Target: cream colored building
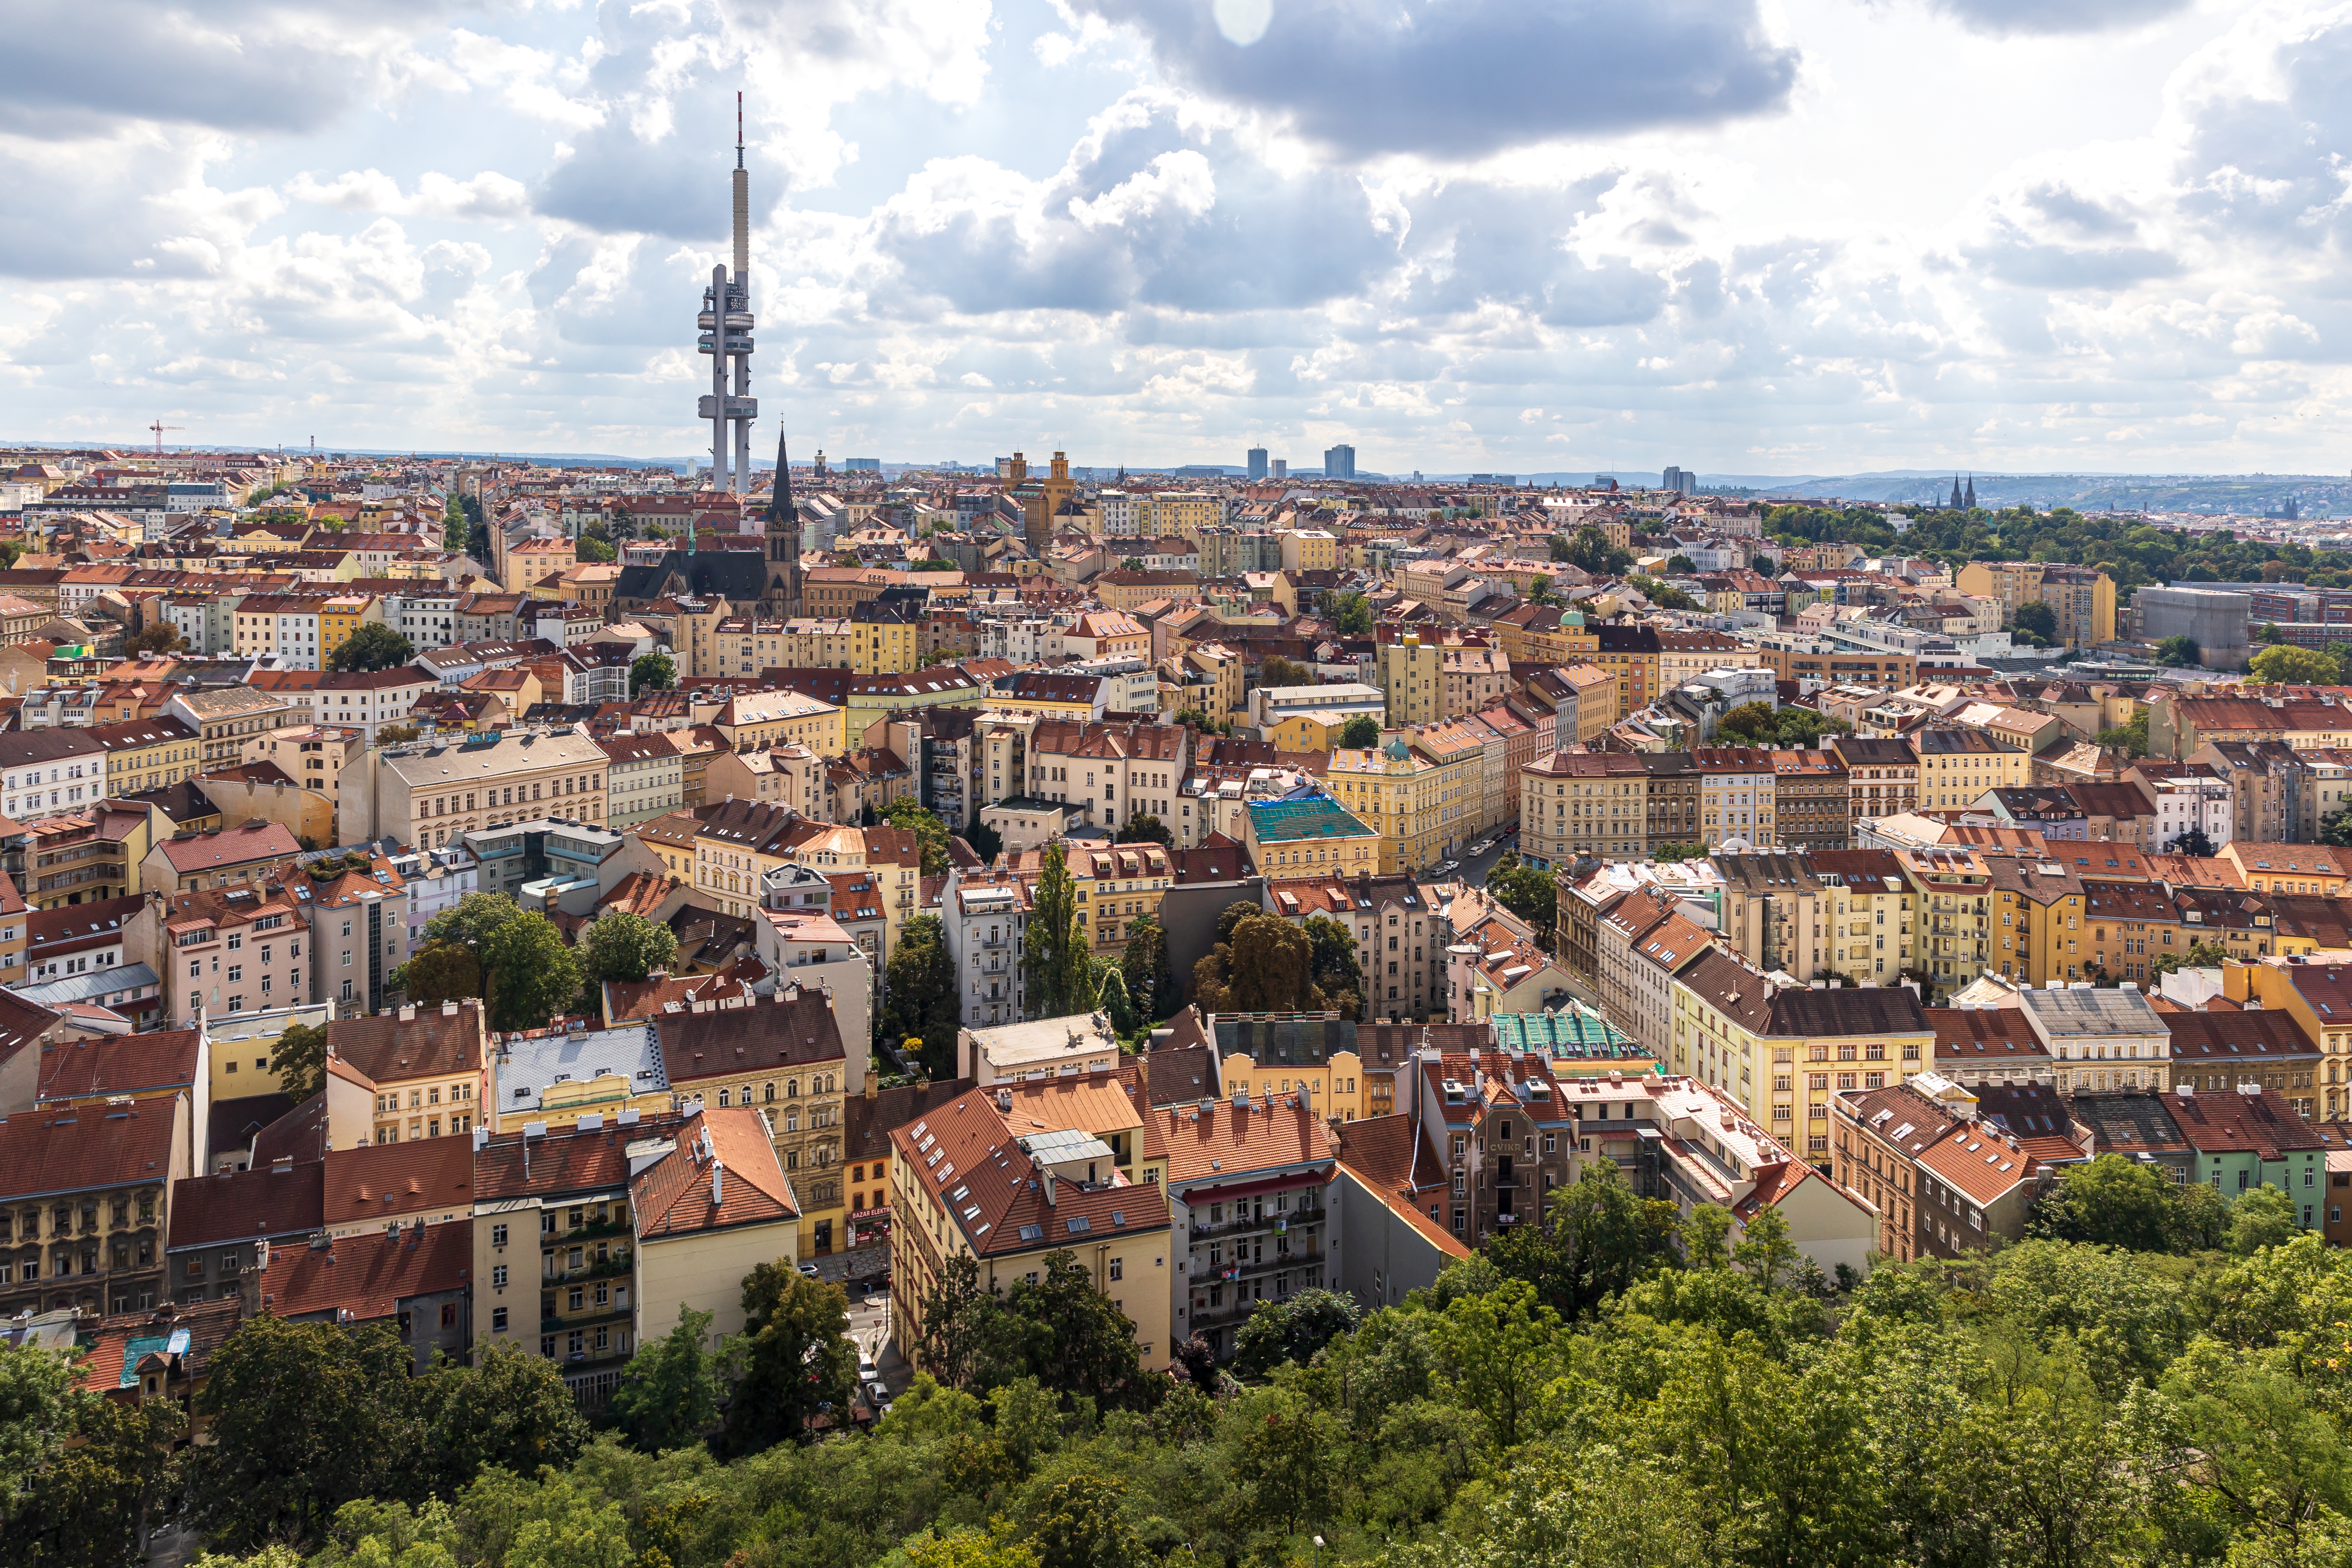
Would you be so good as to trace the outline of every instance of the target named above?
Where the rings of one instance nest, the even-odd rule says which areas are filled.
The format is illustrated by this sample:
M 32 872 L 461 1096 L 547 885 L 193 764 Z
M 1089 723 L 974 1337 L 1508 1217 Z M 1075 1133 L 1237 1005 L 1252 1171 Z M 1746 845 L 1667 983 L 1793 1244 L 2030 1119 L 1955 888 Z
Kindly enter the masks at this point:
M 556 815 L 599 826 L 607 825 L 606 789 L 609 759 L 598 743 L 578 733 L 508 730 L 474 737 L 462 744 L 416 743 L 369 752 L 343 771 L 337 800 L 339 831 L 347 841 L 390 836 L 422 848 L 440 848 L 468 831 Z

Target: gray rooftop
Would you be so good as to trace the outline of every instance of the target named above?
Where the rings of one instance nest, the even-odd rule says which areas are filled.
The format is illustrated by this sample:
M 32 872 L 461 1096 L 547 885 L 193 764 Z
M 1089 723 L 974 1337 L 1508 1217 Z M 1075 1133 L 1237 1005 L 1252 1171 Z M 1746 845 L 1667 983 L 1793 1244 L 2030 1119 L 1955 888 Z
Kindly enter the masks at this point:
M 539 1109 L 549 1092 L 559 1085 L 580 1083 L 610 1073 L 628 1079 L 630 1095 L 663 1092 L 669 1087 L 655 1031 L 649 1023 L 635 1022 L 611 1029 L 531 1036 L 509 1036 L 498 1049 L 495 1068 L 498 1113 L 506 1114 Z
M 2169 1034 L 2168 1027 L 2142 993 L 2136 989 L 2070 987 L 2064 989 L 2021 990 L 2017 998 L 2046 1037 L 2074 1038 L 2119 1034 Z

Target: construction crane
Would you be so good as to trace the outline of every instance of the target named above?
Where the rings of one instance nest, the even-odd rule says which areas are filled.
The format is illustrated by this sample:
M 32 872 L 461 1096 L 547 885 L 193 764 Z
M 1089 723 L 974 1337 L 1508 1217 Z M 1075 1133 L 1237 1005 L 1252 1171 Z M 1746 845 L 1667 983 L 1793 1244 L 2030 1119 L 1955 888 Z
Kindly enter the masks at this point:
M 159 421 L 147 427 L 155 434 L 155 454 L 159 458 L 163 454 L 163 434 L 167 431 L 183 429 L 184 427 L 164 424 Z

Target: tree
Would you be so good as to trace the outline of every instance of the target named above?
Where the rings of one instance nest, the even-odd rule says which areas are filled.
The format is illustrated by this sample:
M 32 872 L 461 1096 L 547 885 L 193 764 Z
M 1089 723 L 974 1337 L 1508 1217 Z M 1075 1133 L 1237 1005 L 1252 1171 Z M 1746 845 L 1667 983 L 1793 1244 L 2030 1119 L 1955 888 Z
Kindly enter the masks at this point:
M 1139 1360 L 1133 1324 L 1096 1285 L 1092 1271 L 1068 1249 L 1048 1252 L 1035 1284 L 1025 1276 L 1014 1281 L 1003 1299 L 1006 1313 L 1024 1325 L 1029 1375 L 1067 1397 L 1085 1396 L 1102 1408 L 1141 1397 Z
M 2059 1167 L 2059 1180 L 2037 1199 L 2030 1217 L 2031 1233 L 2060 1239 L 2151 1251 L 2166 1250 L 2172 1243 L 2174 1184 L 2158 1169 L 2112 1153 L 2103 1153 L 2090 1160 Z
M 1369 715 L 1357 715 L 1348 719 L 1341 731 L 1339 741 L 1341 747 L 1351 749 L 1370 749 L 1378 746 L 1381 739 L 1381 725 L 1379 720 Z
M 1139 813 L 1115 834 L 1115 842 L 1151 841 L 1171 850 L 1174 846 L 1172 831 L 1153 814 Z
M 1058 840 L 1048 844 L 1028 924 L 1024 959 L 1031 1012 L 1038 1018 L 1052 1018 L 1092 1010 L 1095 1004 L 1090 957 L 1086 929 L 1077 923 L 1075 887 L 1068 873 L 1065 845 Z
M 1027 1541 L 1040 1568 L 1148 1568 L 1152 1557 L 1123 1513 L 1124 1483 L 1116 1479 L 1082 1471 L 1058 1482 L 1043 1497 Z
M 425 1441 L 415 1396 L 414 1355 L 390 1325 L 290 1324 L 266 1312 L 245 1321 L 212 1354 L 207 1383 L 196 1398 L 195 1411 L 208 1418 L 210 1441 L 191 1449 L 191 1499 L 195 1523 L 225 1549 L 244 1553 L 278 1541 L 301 1548 L 313 1544 L 341 1507 L 362 1498 L 413 1496 Z
M 170 653 L 185 651 L 188 645 L 179 630 L 169 620 L 158 619 L 151 621 L 144 628 L 125 639 L 124 646 L 127 654 L 133 655 L 143 653 Z
M 1557 602 L 1550 591 L 1551 577 L 1542 574 L 1537 574 L 1530 579 L 1528 596 L 1530 602 L 1539 605 L 1548 605 Z
M 2023 636 L 2035 646 L 2048 646 L 2057 639 L 2058 630 L 2054 609 L 2045 602 L 2037 601 L 2019 606 L 2013 619 L 2013 630 Z
M 416 740 L 422 732 L 416 725 L 379 725 L 376 733 L 379 746 L 391 746 L 404 744 Z
M 2224 1245 L 2231 1254 L 2244 1258 L 2269 1247 L 2284 1245 L 2302 1232 L 2294 1203 L 2275 1186 L 2265 1184 L 2241 1195 L 2230 1205 Z
M 583 983 L 579 966 L 557 927 L 541 914 L 527 911 L 496 930 L 485 945 L 482 956 L 487 971 L 490 1027 L 502 1030 L 542 1028 L 580 997 Z
M 1261 912 L 1235 925 L 1230 942 L 1220 943 L 1208 957 L 1214 960 L 1223 955 L 1225 1010 L 1246 1012 L 1306 1010 L 1311 984 L 1312 941 L 1302 929 L 1279 916 Z
M 676 934 L 668 925 L 626 911 L 610 911 L 599 916 L 587 927 L 578 952 L 586 979 L 593 984 L 613 981 L 635 983 L 644 982 L 654 971 L 667 971 L 674 962 L 677 946 Z
M 1332 1339 L 1354 1331 L 1364 1315 L 1351 1296 L 1326 1289 L 1307 1289 L 1281 1301 L 1260 1301 L 1236 1333 L 1234 1369 L 1242 1376 L 1264 1377 L 1286 1361 L 1304 1367 Z
M 1105 1015 L 1115 1037 L 1124 1040 L 1137 1033 L 1140 1021 L 1136 1009 L 1129 997 L 1122 970 L 1118 965 L 1103 961 L 1097 985 L 1098 1008 Z
M 847 1297 L 841 1284 L 805 1277 L 782 1260 L 758 1265 L 742 1281 L 741 1299 L 746 1326 L 736 1341 L 741 1359 L 727 1401 L 719 1446 L 729 1456 L 755 1453 L 803 1434 L 808 1422 L 824 1409 L 845 1410 L 854 1390 L 856 1354 L 848 1336 Z
M 927 914 L 908 919 L 888 961 L 882 1027 L 885 1038 L 902 1042 L 912 1039 L 919 1044 L 924 1062 L 943 1076 L 951 1075 L 961 1017 L 957 970 L 944 943 L 943 925 L 939 916 Z
M 1699 608 L 1698 601 L 1687 592 L 1654 578 L 1635 575 L 1627 577 L 1625 581 L 1656 607 L 1664 609 L 1696 610 Z
M 1281 656 L 1269 654 L 1263 661 L 1258 685 L 1266 688 L 1310 686 L 1318 684 L 1313 668 Z
M 583 531 L 575 541 L 575 558 L 580 562 L 594 564 L 608 564 L 617 559 L 617 550 L 610 542 Z
M 2158 977 L 2183 968 L 2220 968 L 2230 961 L 2231 956 L 2221 943 L 2199 940 L 2192 943 L 2185 953 L 2168 952 L 2158 956 L 2151 965 L 2151 973 Z
M 1255 1523 L 1285 1537 L 1331 1518 L 1348 1482 L 1346 1435 L 1334 1415 L 1293 1387 L 1258 1390 L 1240 1404 L 1234 1413 L 1238 1434 L 1233 1456 L 1236 1479 L 1242 1482 L 1246 1512 Z
M 2253 656 L 2249 667 L 2251 681 L 2267 685 L 2336 685 L 2342 682 L 2342 671 L 2337 661 L 2325 653 L 2289 644 L 2271 645 Z
M 2210 857 L 2215 852 L 2210 838 L 2201 828 L 2193 828 L 2175 837 L 2168 848 L 2170 852 L 2199 857 Z
M 328 655 L 328 669 L 338 672 L 368 672 L 399 668 L 411 662 L 415 653 L 408 639 L 380 622 L 364 622 Z
M 2322 821 L 2319 842 L 2336 847 L 2352 847 L 2352 810 L 2342 810 L 2326 818 Z
M 1654 1269 L 1674 1264 L 1679 1212 L 1670 1200 L 1640 1198 L 1612 1160 L 1583 1162 L 1577 1183 L 1558 1190 L 1550 1207 L 1552 1227 L 1568 1263 L 1566 1312 L 1582 1316 Z
M 472 949 L 457 942 L 427 942 L 416 949 L 411 958 L 392 977 L 394 988 L 403 991 L 411 1004 L 428 1007 L 445 1001 L 480 998 L 482 991 L 480 963 Z
M 1741 1239 L 1733 1250 L 1736 1260 L 1760 1290 L 1769 1292 L 1782 1286 L 1799 1260 L 1799 1250 L 1790 1239 L 1786 1216 L 1774 1205 L 1762 1205 L 1744 1228 Z
M 633 700 L 647 690 L 667 690 L 676 685 L 677 674 L 675 663 L 667 653 L 656 650 L 640 655 L 632 663 L 630 674 L 630 694 Z
M 1698 569 L 1694 559 L 1687 555 L 1677 553 L 1666 562 L 1664 570 L 1669 573 L 1678 575 L 1696 575 Z
M 1557 1313 L 1535 1301 L 1533 1288 L 1524 1281 L 1504 1280 L 1486 1293 L 1455 1299 L 1446 1307 L 1433 1332 L 1461 1402 L 1484 1416 L 1497 1449 L 1507 1449 L 1518 1443 L 1521 1427 L 1555 1368 L 1559 1322 Z
M 983 822 L 974 822 L 963 830 L 961 834 L 967 844 L 982 862 L 992 865 L 1003 850 L 1002 835 Z
M 54 1446 L 30 1469 L 12 1471 L 5 1500 L 13 1563 L 78 1568 L 139 1568 L 147 1562 L 150 1523 L 160 1514 L 182 1469 L 174 1447 L 186 1425 L 176 1404 L 159 1397 L 127 1406 L 86 1391 L 70 1400 L 72 1441 Z M 49 1358 L 46 1349 L 29 1353 Z
M 944 875 L 949 866 L 948 831 L 941 819 L 910 796 L 901 796 L 888 804 L 884 816 L 892 827 L 916 834 L 920 856 L 920 874 L 927 876 Z
M 1756 700 L 1730 709 L 1717 721 L 1718 733 L 1749 746 L 1769 746 L 1777 736 L 1780 727 L 1779 710 L 1774 705 Z
M 453 1494 L 487 1469 L 499 1469 L 530 1476 L 545 1465 L 562 1469 L 574 1461 L 588 1442 L 588 1427 L 557 1364 L 507 1343 L 494 1344 L 471 1366 L 440 1366 L 417 1383 L 428 1431 L 434 1490 L 443 1495 Z
M 1322 1009 L 1338 1011 L 1344 1018 L 1357 1018 L 1362 1011 L 1367 990 L 1354 934 L 1340 923 L 1321 915 L 1309 916 L 1301 925 L 1310 946 L 1310 999 Z
M 270 1052 L 284 1092 L 299 1103 L 320 1092 L 325 1087 L 327 1031 L 324 1027 L 296 1023 L 287 1026 Z
M 1557 917 L 1557 888 L 1550 874 L 1525 865 L 1517 865 L 1506 870 L 1500 868 L 1487 876 L 1486 886 L 1508 910 L 1529 924 L 1548 946 Z
M 1318 610 L 1325 618 L 1332 622 L 1335 631 L 1341 636 L 1368 636 L 1373 628 L 1370 604 L 1362 593 L 1351 591 L 1326 591 L 1318 600 Z
M 2196 667 L 2200 662 L 2201 650 L 2195 641 L 2184 635 L 2177 635 L 2161 640 L 2158 646 L 2157 662 L 2164 666 L 2182 668 Z
M 1564 551 L 1556 540 L 1553 552 L 1556 559 L 1563 559 L 1594 577 L 1614 577 L 1622 575 L 1633 565 L 1632 551 L 1611 545 L 1606 534 L 1598 526 L 1587 525 L 1579 529 L 1567 542 Z
M 2250 640 L 2258 644 L 2276 643 L 2281 641 L 2282 633 L 2277 623 L 2266 622 L 2253 628 Z
M 2131 758 L 2145 758 L 2148 753 L 2148 710 L 2142 706 L 2126 724 L 2100 732 L 2096 737 L 2096 744 L 2102 747 L 2125 750 Z
M 1171 963 L 1166 931 L 1155 916 L 1146 915 L 1130 923 L 1120 965 L 1129 996 L 1146 1017 L 1157 1020 L 1172 1016 L 1181 999 Z
M 678 1322 L 667 1334 L 642 1346 L 629 1363 L 608 1405 L 607 1416 L 631 1446 L 648 1455 L 687 1447 L 706 1437 L 717 1424 L 719 1386 L 714 1362 L 707 1348 L 712 1314 L 691 1310 L 680 1303 Z

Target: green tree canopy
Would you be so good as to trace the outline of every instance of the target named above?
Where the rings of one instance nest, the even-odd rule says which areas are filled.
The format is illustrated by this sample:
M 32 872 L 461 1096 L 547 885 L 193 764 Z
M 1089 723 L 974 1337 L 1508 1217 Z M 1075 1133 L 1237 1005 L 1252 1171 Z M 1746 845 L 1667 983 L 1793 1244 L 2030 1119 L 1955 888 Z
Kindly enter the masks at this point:
M 1123 842 L 1151 841 L 1171 849 L 1174 847 L 1173 832 L 1157 816 L 1150 813 L 1138 813 L 1115 834 L 1115 841 Z
M 669 969 L 674 962 L 677 946 L 676 934 L 668 925 L 626 911 L 608 911 L 588 925 L 580 946 L 580 963 L 589 984 L 611 981 L 635 983 L 645 981 L 654 971 Z
M 719 1445 L 726 1454 L 751 1454 L 803 1435 L 809 1422 L 824 1409 L 845 1411 L 856 1378 L 856 1353 L 847 1336 L 847 1297 L 840 1284 L 805 1277 L 786 1262 L 759 1264 L 741 1284 L 741 1304 L 746 1316 L 740 1363 L 728 1395 Z
M 633 699 L 650 690 L 666 690 L 676 686 L 677 674 L 675 663 L 667 653 L 656 650 L 641 654 L 632 663 L 630 674 L 630 695 Z
M 1270 688 L 1309 686 L 1318 684 L 1313 668 L 1279 655 L 1267 655 L 1263 662 L 1258 685 Z
M 944 875 L 949 866 L 948 829 L 938 814 L 922 806 L 911 796 L 900 796 L 887 807 L 884 819 L 893 827 L 916 834 L 920 856 L 920 874 L 927 876 Z
M 2171 667 L 2196 667 L 2200 662 L 2201 650 L 2195 641 L 2184 635 L 2165 638 L 2158 644 L 2157 662 Z
M 1030 1011 L 1036 1017 L 1057 1017 L 1093 1010 L 1096 999 L 1087 927 L 1078 923 L 1075 884 L 1069 876 L 1065 846 L 1058 839 L 1047 845 L 1028 924 L 1024 959 Z
M 884 1038 L 894 1041 L 919 1040 L 922 1060 L 938 1076 L 951 1076 L 961 1015 L 956 967 L 945 946 L 943 925 L 938 915 L 924 914 L 908 919 L 887 963 L 882 1028 Z M 1011 940 L 1010 921 L 1003 934 Z M 1005 995 L 1012 994 L 1007 971 Z
M 379 622 L 364 622 L 328 655 L 328 669 L 339 672 L 367 672 L 398 668 L 410 663 L 415 654 L 412 643 L 396 631 Z
M 284 1092 L 299 1102 L 320 1092 L 325 1088 L 327 1031 L 324 1027 L 297 1023 L 288 1025 L 271 1050 L 271 1065 L 278 1074 Z
M 1339 743 L 1344 747 L 1360 750 L 1376 747 L 1381 742 L 1381 722 L 1370 715 L 1358 715 L 1349 718 L 1341 729 Z
M 690 1310 L 681 1302 L 678 1322 L 667 1333 L 643 1345 L 629 1362 L 607 1409 L 607 1417 L 631 1446 L 645 1453 L 662 1453 L 704 1440 L 717 1425 L 719 1383 L 716 1365 L 708 1347 L 712 1313 Z
M 2253 656 L 2249 666 L 2252 680 L 2264 684 L 2293 685 L 2340 685 L 2343 674 L 2337 661 L 2326 653 L 2290 644 L 2278 644 L 2264 649 Z

